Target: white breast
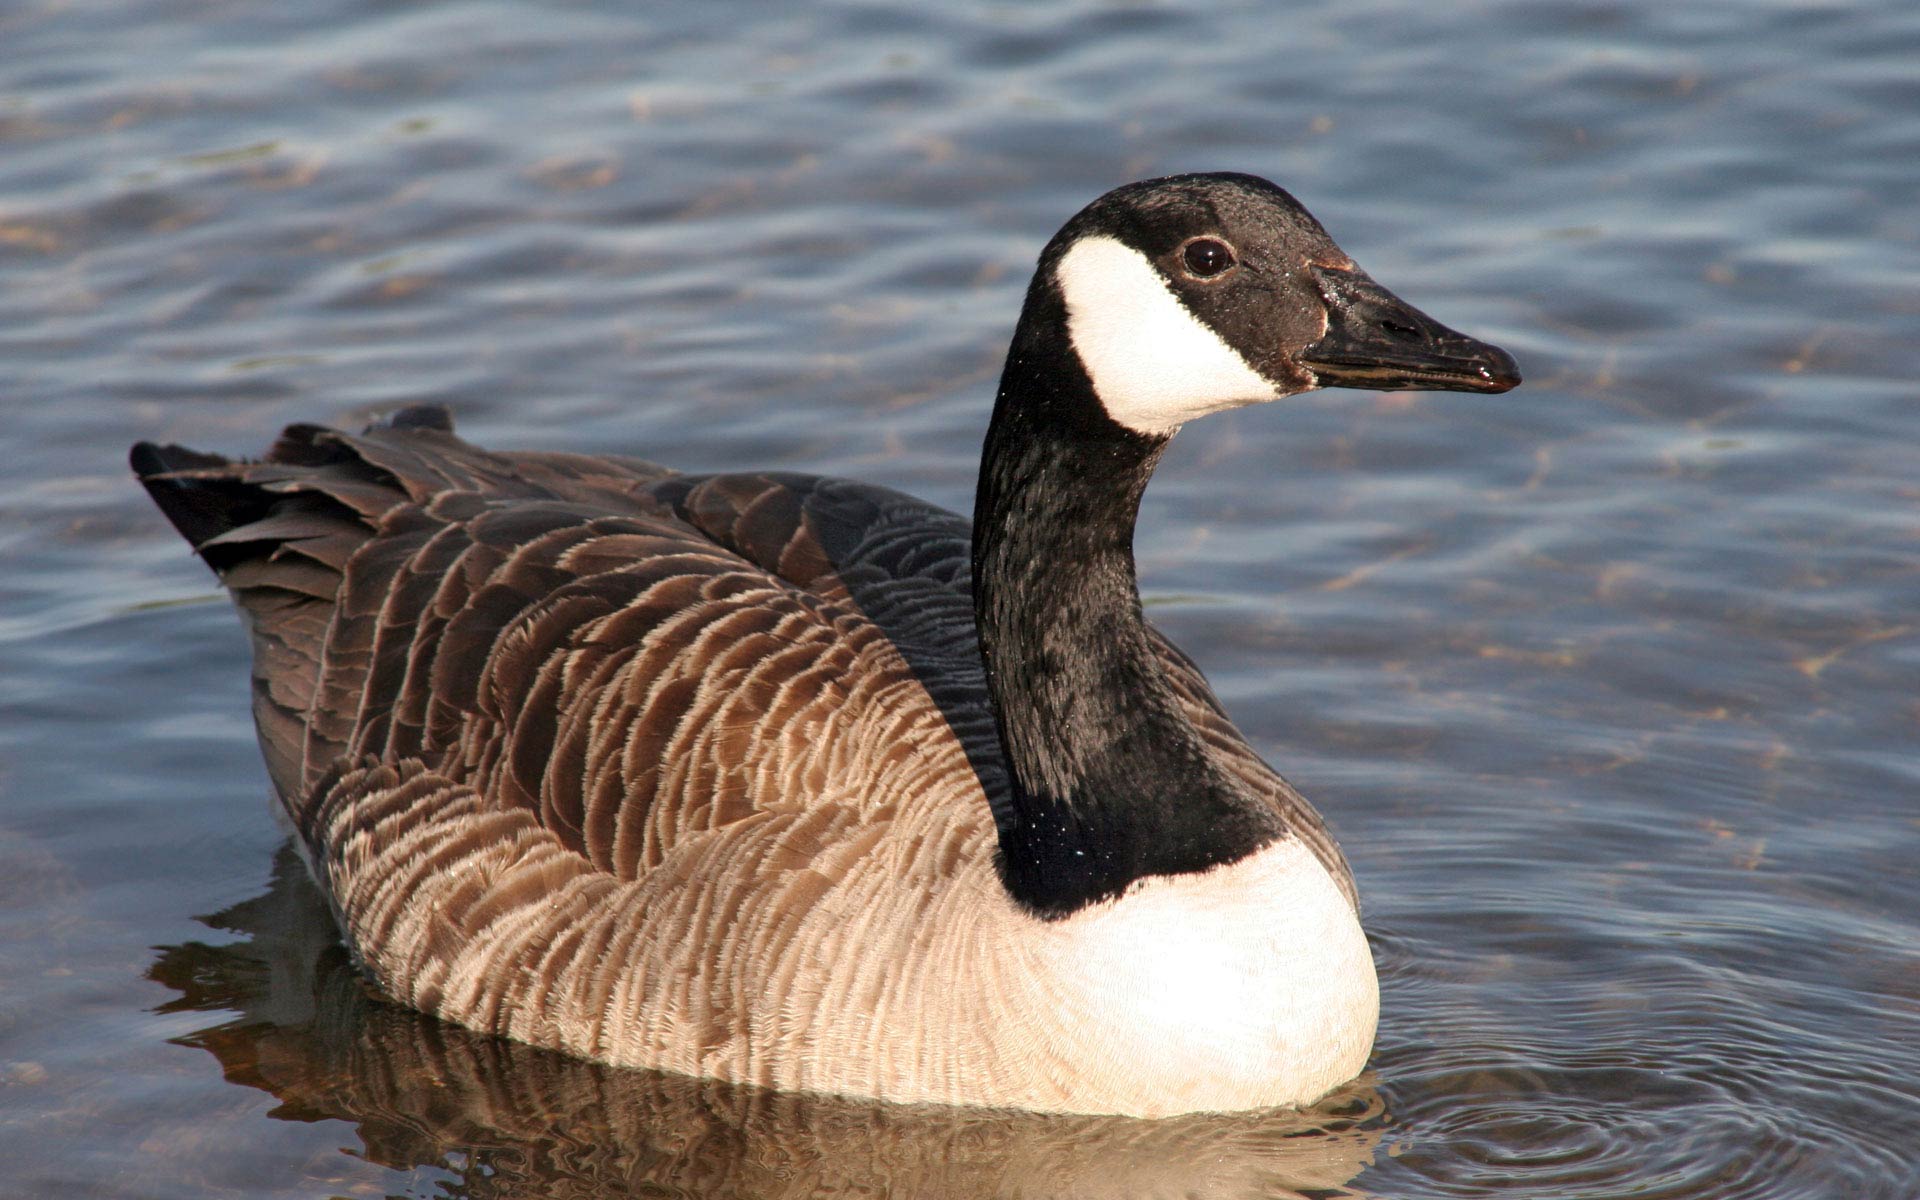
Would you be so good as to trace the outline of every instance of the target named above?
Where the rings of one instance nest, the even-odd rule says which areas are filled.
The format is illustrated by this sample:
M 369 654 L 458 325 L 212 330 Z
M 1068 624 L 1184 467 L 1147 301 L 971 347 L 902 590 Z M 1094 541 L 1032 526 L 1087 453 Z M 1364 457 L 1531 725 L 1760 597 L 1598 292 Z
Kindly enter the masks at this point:
M 1032 949 L 1043 992 L 1051 995 L 1060 1027 L 1081 1042 L 1099 1043 L 1076 1084 L 1085 1099 L 1104 1095 L 1108 1103 L 1086 1107 L 1147 1115 L 1309 1103 L 1360 1072 L 1370 1052 L 1379 1010 L 1374 965 L 1356 914 L 1317 859 L 1299 842 L 1287 839 L 1238 862 L 1199 874 L 1152 878 L 1118 899 L 1047 926 Z

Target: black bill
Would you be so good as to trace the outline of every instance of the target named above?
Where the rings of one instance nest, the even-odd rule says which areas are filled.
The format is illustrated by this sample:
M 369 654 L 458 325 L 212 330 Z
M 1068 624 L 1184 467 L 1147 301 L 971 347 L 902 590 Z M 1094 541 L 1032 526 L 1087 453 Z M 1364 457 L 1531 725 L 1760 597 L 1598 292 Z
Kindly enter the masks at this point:
M 1489 393 L 1507 392 L 1521 382 L 1514 359 L 1502 349 L 1449 329 L 1393 295 L 1361 271 L 1314 267 L 1327 307 L 1329 325 L 1325 335 L 1305 349 L 1298 361 L 1315 375 L 1320 386 L 1383 390 L 1450 390 Z

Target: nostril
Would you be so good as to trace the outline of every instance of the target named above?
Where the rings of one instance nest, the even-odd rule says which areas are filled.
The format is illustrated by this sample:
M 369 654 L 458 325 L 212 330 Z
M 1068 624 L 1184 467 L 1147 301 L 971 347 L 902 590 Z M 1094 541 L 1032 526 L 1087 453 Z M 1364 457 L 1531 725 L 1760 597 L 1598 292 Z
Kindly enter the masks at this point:
M 1381 322 L 1381 328 L 1386 332 L 1398 340 L 1410 342 L 1419 340 L 1419 331 L 1412 326 L 1390 320 Z

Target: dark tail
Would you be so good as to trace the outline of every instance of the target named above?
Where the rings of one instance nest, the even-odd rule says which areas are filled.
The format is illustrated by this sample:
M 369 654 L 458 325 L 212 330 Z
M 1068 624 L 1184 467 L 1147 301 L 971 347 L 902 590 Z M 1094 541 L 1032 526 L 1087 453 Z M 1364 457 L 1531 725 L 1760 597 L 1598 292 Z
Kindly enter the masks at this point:
M 174 446 L 135 445 L 131 466 L 163 513 L 220 578 L 247 616 L 253 643 L 254 710 L 262 749 L 276 787 L 290 807 L 343 758 L 353 740 L 369 672 L 396 666 L 374 660 L 374 647 L 386 595 L 413 555 L 448 521 L 459 521 L 496 501 L 527 498 L 591 505 L 595 511 L 648 512 L 658 509 L 644 489 L 671 473 L 640 460 L 544 453 L 490 453 L 458 439 L 444 407 L 412 407 L 357 435 L 313 425 L 290 426 L 261 461 L 237 461 Z
M 355 437 L 310 423 L 289 426 L 261 462 L 238 461 L 177 446 L 138 442 L 130 451 L 130 466 L 162 512 L 217 573 L 224 575 L 233 567 L 263 554 L 277 559 L 286 548 L 324 563 L 336 556 L 310 552 L 331 547 L 306 544 L 338 537 L 358 527 L 361 541 L 377 519 L 394 506 L 441 487 L 467 481 L 439 472 L 421 472 L 422 478 L 408 479 L 406 468 L 420 464 L 404 450 L 407 432 L 424 431 L 452 435 L 451 415 L 441 406 L 414 406 Z M 439 447 L 469 449 L 450 437 L 438 440 Z
M 410 457 L 407 443 L 420 431 L 433 431 L 427 439 L 456 452 L 466 448 L 451 437 L 452 421 L 444 408 L 411 408 L 358 438 L 314 425 L 289 426 L 262 461 L 238 461 L 173 445 L 136 444 L 129 453 L 132 469 L 163 514 L 218 575 L 247 616 L 253 643 L 254 714 L 270 775 L 283 798 L 296 799 L 312 766 L 323 771 L 342 750 L 311 717 L 325 643 L 349 559 L 374 533 L 384 514 L 444 481 L 433 478 L 403 482 L 400 474 L 373 461 L 383 457 Z

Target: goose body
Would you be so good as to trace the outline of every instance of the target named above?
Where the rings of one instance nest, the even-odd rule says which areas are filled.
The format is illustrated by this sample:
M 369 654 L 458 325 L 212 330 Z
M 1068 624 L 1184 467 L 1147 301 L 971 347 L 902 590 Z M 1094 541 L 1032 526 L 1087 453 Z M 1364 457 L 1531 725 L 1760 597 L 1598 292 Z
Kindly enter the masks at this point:
M 1140 493 L 1173 430 L 1203 413 L 1331 385 L 1501 391 L 1519 381 L 1504 353 L 1443 328 L 1367 280 L 1285 192 L 1252 177 L 1215 174 L 1130 184 L 1083 209 L 1046 248 L 1029 292 L 986 441 L 974 523 L 887 488 L 797 473 L 685 475 L 633 458 L 486 451 L 459 440 L 443 410 L 416 407 L 359 434 L 295 425 L 256 463 L 142 443 L 132 462 L 153 498 L 234 594 L 253 636 L 255 717 L 271 780 L 359 963 L 395 999 L 462 1024 L 594 1059 L 780 1088 L 928 1102 L 1146 1116 L 1310 1102 L 1363 1069 L 1377 1021 L 1377 988 L 1348 867 L 1316 811 L 1245 744 L 1194 665 L 1141 618 L 1130 547 Z

